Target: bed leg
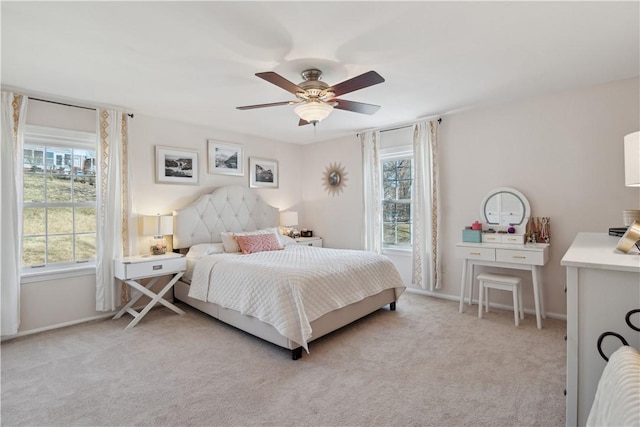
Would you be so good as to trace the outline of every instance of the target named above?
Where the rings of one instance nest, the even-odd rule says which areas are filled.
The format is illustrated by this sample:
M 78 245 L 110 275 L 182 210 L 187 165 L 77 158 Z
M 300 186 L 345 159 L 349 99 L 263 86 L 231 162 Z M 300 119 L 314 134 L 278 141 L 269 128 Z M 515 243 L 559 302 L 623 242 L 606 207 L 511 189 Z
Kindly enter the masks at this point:
M 298 347 L 298 348 L 291 350 L 292 354 L 292 358 L 293 360 L 297 360 L 301 358 L 302 356 L 302 347 Z
M 396 309 L 396 302 L 394 301 L 389 304 L 390 311 L 395 311 Z

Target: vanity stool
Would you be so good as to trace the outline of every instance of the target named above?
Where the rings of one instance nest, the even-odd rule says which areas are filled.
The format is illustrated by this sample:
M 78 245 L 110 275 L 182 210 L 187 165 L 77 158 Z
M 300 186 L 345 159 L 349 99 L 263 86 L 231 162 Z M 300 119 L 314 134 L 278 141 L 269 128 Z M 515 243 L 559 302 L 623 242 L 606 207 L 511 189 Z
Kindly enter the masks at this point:
M 511 291 L 513 295 L 513 306 L 515 325 L 519 327 L 519 319 L 524 318 L 523 309 L 521 287 L 521 279 L 518 277 L 499 274 L 488 273 L 478 274 L 479 286 L 478 317 L 482 319 L 482 314 L 483 300 L 485 305 L 485 311 L 489 312 L 489 288 Z

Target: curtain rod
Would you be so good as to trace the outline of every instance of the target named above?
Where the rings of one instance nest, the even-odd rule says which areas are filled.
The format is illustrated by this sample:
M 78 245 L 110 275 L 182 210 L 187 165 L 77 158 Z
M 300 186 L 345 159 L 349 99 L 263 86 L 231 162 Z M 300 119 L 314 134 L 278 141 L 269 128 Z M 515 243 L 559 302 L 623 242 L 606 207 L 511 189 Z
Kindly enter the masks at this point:
M 408 125 L 400 126 L 398 127 L 380 130 L 380 133 L 382 133 L 390 131 L 398 130 L 411 127 L 415 125 L 414 124 L 410 124 Z M 440 125 L 442 122 L 442 118 L 438 118 L 437 120 Z M 356 136 L 359 137 L 359 134 L 361 133 L 357 133 Z
M 28 98 L 33 100 L 50 103 L 59 105 L 72 107 L 77 108 L 90 110 L 97 111 L 97 109 L 96 108 L 81 106 L 65 103 L 54 101 L 42 99 L 40 98 L 30 97 Z M 126 113 L 130 118 L 134 118 L 134 114 L 130 113 Z

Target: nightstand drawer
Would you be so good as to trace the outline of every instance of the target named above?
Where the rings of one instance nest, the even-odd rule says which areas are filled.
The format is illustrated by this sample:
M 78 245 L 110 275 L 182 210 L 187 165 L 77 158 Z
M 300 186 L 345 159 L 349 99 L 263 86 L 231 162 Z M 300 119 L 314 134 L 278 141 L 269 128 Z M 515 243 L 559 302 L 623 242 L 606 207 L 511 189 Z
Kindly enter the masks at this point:
M 118 279 L 125 280 L 145 277 L 149 277 L 170 274 L 186 270 L 186 259 L 183 257 L 178 258 L 160 259 L 154 260 L 151 255 L 147 260 L 135 262 L 119 262 L 117 259 L 114 264 L 115 275 Z
M 309 246 L 319 247 L 323 247 L 323 242 L 322 238 L 313 237 L 305 238 L 301 238 L 303 237 L 295 239 L 298 244 L 298 245 Z

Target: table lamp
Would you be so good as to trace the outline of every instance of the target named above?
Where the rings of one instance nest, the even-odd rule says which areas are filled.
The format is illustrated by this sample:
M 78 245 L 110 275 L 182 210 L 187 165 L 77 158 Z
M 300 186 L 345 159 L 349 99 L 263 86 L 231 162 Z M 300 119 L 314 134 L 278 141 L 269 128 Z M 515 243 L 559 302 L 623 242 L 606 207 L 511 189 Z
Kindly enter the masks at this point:
M 285 211 L 280 213 L 280 224 L 282 228 L 281 234 L 286 235 L 292 237 L 295 232 L 293 226 L 298 225 L 298 213 L 295 211 Z
M 143 216 L 143 235 L 153 235 L 152 242 L 150 249 L 151 253 L 155 255 L 160 255 L 166 253 L 167 246 L 164 240 L 164 235 L 173 235 L 173 219 L 172 215 L 160 215 L 159 213 L 154 216 Z
M 640 187 L 640 131 L 624 136 L 624 153 L 625 175 L 625 186 L 630 187 Z M 640 250 L 640 222 L 634 220 L 628 227 L 617 245 L 617 249 L 623 252 L 627 253 L 632 249 L 634 245 Z M 631 215 L 630 220 L 634 219 L 632 215 L 633 211 L 625 211 L 626 214 Z
M 625 172 L 625 185 L 628 187 L 640 187 L 640 131 L 624 136 L 624 150 Z

